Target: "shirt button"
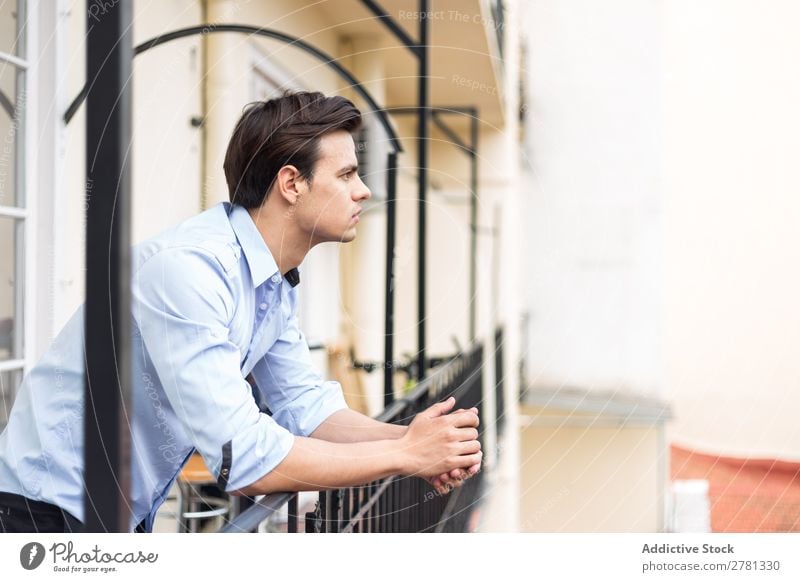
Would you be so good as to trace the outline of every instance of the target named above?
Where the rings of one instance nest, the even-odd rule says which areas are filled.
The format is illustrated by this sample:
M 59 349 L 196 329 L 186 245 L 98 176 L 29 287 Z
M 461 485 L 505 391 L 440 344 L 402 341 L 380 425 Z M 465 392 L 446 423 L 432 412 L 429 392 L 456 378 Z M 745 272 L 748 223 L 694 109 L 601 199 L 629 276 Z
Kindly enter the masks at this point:
M 262 311 L 267 309 L 268 305 L 266 303 L 262 303 L 259 305 L 259 309 L 262 310 Z
M 276 284 L 280 282 L 281 278 L 280 276 L 276 274 L 277 275 L 273 275 L 271 279 L 273 283 L 277 283 Z

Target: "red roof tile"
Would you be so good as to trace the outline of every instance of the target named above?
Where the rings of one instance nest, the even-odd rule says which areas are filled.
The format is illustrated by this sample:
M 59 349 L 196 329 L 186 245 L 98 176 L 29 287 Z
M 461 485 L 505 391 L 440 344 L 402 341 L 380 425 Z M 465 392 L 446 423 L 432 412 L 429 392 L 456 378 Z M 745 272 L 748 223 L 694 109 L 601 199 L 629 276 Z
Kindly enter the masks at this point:
M 800 463 L 769 459 L 748 459 L 720 456 L 695 451 L 671 445 L 671 479 L 706 479 L 709 483 L 709 495 L 711 506 L 711 526 L 713 532 L 800 532 Z

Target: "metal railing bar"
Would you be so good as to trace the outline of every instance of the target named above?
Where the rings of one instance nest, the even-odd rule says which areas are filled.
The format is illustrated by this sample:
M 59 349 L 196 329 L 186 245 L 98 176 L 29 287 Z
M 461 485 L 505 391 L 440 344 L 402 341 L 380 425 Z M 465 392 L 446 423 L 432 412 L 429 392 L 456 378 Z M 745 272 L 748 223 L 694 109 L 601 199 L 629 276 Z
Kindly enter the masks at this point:
M 362 0 L 362 3 L 374 14 L 376 18 L 394 34 L 418 59 L 420 55 L 419 43 L 403 30 L 392 16 L 374 0 Z
M 371 510 L 377 501 L 381 498 L 380 494 L 384 492 L 397 477 L 393 476 L 386 479 L 375 491 L 370 494 L 370 497 L 367 501 L 351 519 L 349 523 L 345 527 L 341 529 L 341 533 L 347 533 L 351 532 L 354 522 L 365 517 L 367 513 Z
M 5 206 L 0 206 L 0 217 L 7 217 L 11 218 L 24 219 L 28 217 L 28 211 L 26 208 L 22 208 Z
M 29 64 L 27 60 L 24 59 L 6 52 L 0 52 L 0 62 L 6 62 L 19 68 L 25 70 L 29 68 Z
M 282 507 L 291 501 L 292 498 L 298 495 L 295 493 L 277 493 L 268 495 L 255 503 L 220 529 L 218 533 L 239 533 L 256 531 L 259 525 L 274 514 Z
M 288 514 L 287 533 L 297 533 L 298 527 L 298 517 L 299 499 L 299 495 L 295 495 L 290 498 L 288 505 Z
M 16 359 L 12 360 L 8 360 L 0 362 L 0 372 L 5 372 L 19 370 L 23 369 L 25 366 L 25 360 L 21 359 Z
M 453 509 L 454 509 L 462 492 L 462 488 L 457 488 L 449 494 L 448 500 L 442 513 L 442 518 L 435 525 L 436 527 L 433 533 L 441 533 L 453 513 Z
M 4 92 L 0 90 L 0 106 L 7 114 L 10 118 L 14 118 L 15 109 L 14 105 L 8 97 Z
M 390 122 L 388 116 L 371 95 L 356 78 L 335 59 L 323 51 L 300 39 L 275 30 L 247 25 L 209 23 L 176 30 L 150 39 L 140 44 L 134 48 L 134 57 L 165 43 L 189 36 L 228 32 L 242 33 L 275 39 L 302 50 L 307 53 L 312 55 L 332 69 L 349 84 L 369 106 L 370 110 L 376 113 L 381 124 L 389 139 L 393 151 L 401 153 L 402 149 L 399 139 Z M 65 124 L 68 124 L 87 95 L 89 88 L 88 82 L 68 107 L 64 115 Z
M 457 515 L 469 508 L 459 508 L 465 499 L 473 504 L 472 493 L 482 486 L 482 481 L 471 482 L 452 492 L 446 500 L 439 498 L 422 501 L 425 490 L 422 480 L 397 475 L 359 487 L 343 488 L 321 492 L 317 510 L 312 518 L 306 520 L 306 531 L 337 532 L 341 533 L 378 532 L 440 531 L 461 528 L 463 519 Z M 391 403 L 376 419 L 385 422 L 403 423 L 403 415 L 419 411 L 427 400 L 447 391 L 464 405 L 473 405 L 482 386 L 482 344 L 475 344 L 437 369 L 404 398 Z M 267 496 L 232 520 L 221 532 L 226 533 L 258 530 L 258 525 L 287 503 L 294 504 L 289 507 L 290 516 L 289 531 L 297 532 L 297 523 L 291 526 L 292 513 L 297 514 L 297 493 L 283 493 Z

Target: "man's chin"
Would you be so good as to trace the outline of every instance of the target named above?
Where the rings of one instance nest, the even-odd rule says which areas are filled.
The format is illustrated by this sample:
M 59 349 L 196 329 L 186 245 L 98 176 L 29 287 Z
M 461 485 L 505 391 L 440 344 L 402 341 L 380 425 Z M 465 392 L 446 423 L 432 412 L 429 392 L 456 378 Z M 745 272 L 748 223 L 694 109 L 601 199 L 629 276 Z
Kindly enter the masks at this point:
M 353 228 L 344 233 L 340 240 L 341 243 L 348 243 L 354 240 L 355 239 L 357 234 L 355 229 Z

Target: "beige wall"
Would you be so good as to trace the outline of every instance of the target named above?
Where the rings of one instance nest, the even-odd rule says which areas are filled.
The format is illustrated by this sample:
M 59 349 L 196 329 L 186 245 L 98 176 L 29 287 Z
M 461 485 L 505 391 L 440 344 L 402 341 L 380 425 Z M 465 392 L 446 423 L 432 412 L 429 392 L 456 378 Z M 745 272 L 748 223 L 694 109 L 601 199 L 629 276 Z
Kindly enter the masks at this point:
M 85 105 L 77 110 L 69 125 L 63 128 L 57 148 L 58 155 L 56 171 L 62 174 L 63 178 L 57 181 L 53 197 L 54 230 L 53 239 L 54 288 L 53 335 L 57 333 L 84 299 L 85 258 L 85 143 L 86 109 Z M 72 0 L 69 4 L 69 14 L 61 23 L 63 30 L 63 41 L 67 48 L 67 55 L 61 63 L 65 70 L 62 84 L 61 107 L 68 105 L 81 90 L 85 82 L 85 24 L 86 0 Z
M 363 167 L 359 169 L 360 176 L 373 191 L 373 198 L 362 205 L 363 209 L 356 239 L 347 245 L 332 245 L 341 261 L 342 302 L 337 308 L 341 311 L 341 341 L 353 347 L 356 357 L 362 361 L 382 362 L 384 357 L 385 305 L 385 253 L 386 237 L 385 172 L 381 171 L 385 166 L 386 156 L 378 154 L 388 152 L 387 136 L 381 130 L 373 134 L 373 141 L 367 163 L 375 163 L 374 175 L 367 175 L 371 168 Z M 378 103 L 385 103 L 385 63 L 381 56 L 382 39 L 376 35 L 364 35 L 341 39 L 339 53 L 346 56 L 342 63 L 360 80 Z M 359 384 L 348 387 L 358 395 L 359 391 L 366 397 L 367 412 L 374 415 L 383 409 L 384 373 L 380 368 L 372 374 L 356 372 Z M 364 124 L 376 128 L 374 116 L 370 117 L 364 106 Z M 346 91 L 345 95 L 352 99 L 357 99 L 353 91 Z
M 542 414 L 541 410 L 525 409 L 521 431 L 519 460 L 521 477 L 520 500 L 522 513 L 520 531 L 527 532 L 657 532 L 663 527 L 662 492 L 663 476 L 659 468 L 662 447 L 657 428 L 605 426 L 602 418 L 577 415 Z
M 202 116 L 202 38 L 194 36 L 158 47 L 134 59 L 133 81 L 134 95 L 133 104 L 134 136 L 132 188 L 134 198 L 132 240 L 136 243 L 153 236 L 200 211 L 201 130 L 192 126 L 191 118 Z M 160 3 L 156 12 L 152 3 L 135 2 L 134 31 L 135 42 L 139 43 L 166 31 L 195 25 L 201 22 L 201 6 L 193 0 L 172 0 Z
M 800 365 L 795 351 L 800 343 L 800 280 L 796 266 L 800 261 L 800 176 L 796 170 L 800 151 L 800 73 L 788 57 L 800 51 L 800 39 L 793 24 L 800 18 L 800 5 L 790 0 L 762 4 L 753 0 L 683 1 L 664 3 L 664 70 L 663 129 L 666 272 L 665 345 L 668 381 L 676 417 L 669 435 L 681 444 L 724 454 L 800 459 L 800 429 L 796 418 L 800 403 Z
M 200 133 L 190 125 L 191 116 L 202 115 L 200 99 L 202 65 L 199 38 L 193 37 L 158 47 L 134 59 L 133 82 L 134 147 L 132 153 L 132 241 L 137 243 L 156 234 L 197 213 L 200 208 Z M 54 239 L 56 280 L 54 330 L 58 331 L 84 298 L 85 192 L 85 104 L 64 130 L 59 150 L 60 155 L 59 168 L 65 175 L 53 197 L 56 220 Z M 200 23 L 200 4 L 191 0 L 168 0 L 159 4 L 157 11 L 151 3 L 140 0 L 134 3 L 134 44 L 138 44 L 160 33 Z M 62 63 L 67 69 L 65 95 L 68 104 L 80 90 L 85 81 L 85 1 L 72 1 L 65 29 L 70 56 Z

